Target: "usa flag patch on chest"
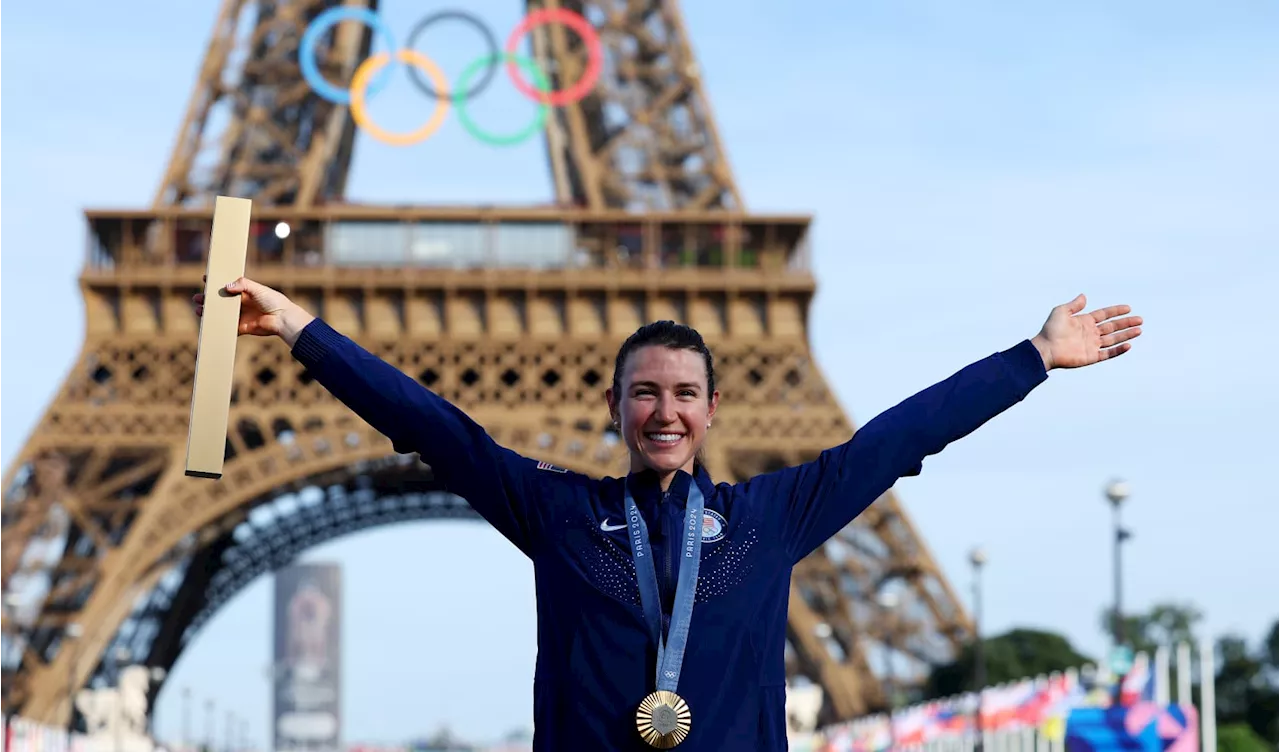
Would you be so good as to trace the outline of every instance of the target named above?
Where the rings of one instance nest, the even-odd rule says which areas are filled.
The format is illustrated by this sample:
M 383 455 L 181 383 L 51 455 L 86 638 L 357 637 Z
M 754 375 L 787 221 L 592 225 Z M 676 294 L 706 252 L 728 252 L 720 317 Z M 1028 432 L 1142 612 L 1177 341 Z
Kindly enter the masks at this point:
M 544 461 L 538 461 L 536 466 L 538 470 L 543 470 L 560 473 L 568 473 L 567 469 L 560 467 Z

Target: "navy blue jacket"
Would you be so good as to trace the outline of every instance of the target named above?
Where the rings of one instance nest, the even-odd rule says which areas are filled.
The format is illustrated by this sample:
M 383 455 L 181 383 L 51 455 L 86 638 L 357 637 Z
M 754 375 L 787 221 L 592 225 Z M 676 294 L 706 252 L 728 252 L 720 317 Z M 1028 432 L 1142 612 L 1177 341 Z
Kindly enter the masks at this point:
M 1015 404 L 1047 378 L 1043 361 L 1029 340 L 973 364 L 874 418 L 847 441 L 808 463 L 755 477 L 740 484 L 714 483 L 704 470 L 679 474 L 664 493 L 652 472 L 599 480 L 525 457 L 502 447 L 462 411 L 317 319 L 304 328 L 292 353 L 325 388 L 391 441 L 397 453 L 417 452 L 449 491 L 457 494 L 533 561 L 538 615 L 538 647 L 534 686 L 534 750 L 561 752 L 649 750 L 634 728 L 636 706 L 655 686 L 656 647 L 647 636 L 623 514 L 625 482 L 629 485 L 650 531 L 664 604 L 669 618 L 679 562 L 677 542 L 688 488 L 697 482 L 705 498 L 702 557 L 694 615 L 678 691 L 691 708 L 692 730 L 678 751 L 786 750 L 784 653 L 791 567 L 845 526 L 903 476 L 919 473 L 923 461 Z

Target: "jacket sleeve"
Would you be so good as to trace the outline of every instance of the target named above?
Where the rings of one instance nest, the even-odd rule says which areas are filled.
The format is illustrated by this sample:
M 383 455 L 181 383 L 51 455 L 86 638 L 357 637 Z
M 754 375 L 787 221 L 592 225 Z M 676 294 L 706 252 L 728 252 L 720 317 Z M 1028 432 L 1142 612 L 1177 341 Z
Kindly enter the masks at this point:
M 875 417 L 843 444 L 827 450 L 810 462 L 773 472 L 752 480 L 750 494 L 763 494 L 793 562 L 798 562 L 842 529 L 902 477 L 919 475 L 925 458 L 940 453 L 947 445 L 964 437 L 1020 401 L 1048 377 L 1042 359 L 1032 343 L 1026 340 L 1012 348 L 992 355 L 965 368 Z
M 404 454 L 417 452 L 449 492 L 457 494 L 526 555 L 531 556 L 542 531 L 538 507 L 531 489 L 530 476 L 537 463 L 497 444 L 482 428 L 458 408 L 338 332 L 318 318 L 307 325 L 292 348 L 292 354 L 320 384 L 367 423 L 392 441 L 395 452 Z

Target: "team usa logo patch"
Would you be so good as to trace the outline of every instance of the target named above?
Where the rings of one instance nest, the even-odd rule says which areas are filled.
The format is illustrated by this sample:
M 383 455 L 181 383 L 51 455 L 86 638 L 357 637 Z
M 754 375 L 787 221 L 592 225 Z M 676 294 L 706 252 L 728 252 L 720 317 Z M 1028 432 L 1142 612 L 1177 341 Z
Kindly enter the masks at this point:
M 536 466 L 538 470 L 544 470 L 559 473 L 568 473 L 567 469 L 560 467 L 544 461 L 538 461 Z
M 718 513 L 713 510 L 708 509 L 704 509 L 702 527 L 702 540 L 703 544 L 715 543 L 724 539 L 727 526 L 726 520 Z

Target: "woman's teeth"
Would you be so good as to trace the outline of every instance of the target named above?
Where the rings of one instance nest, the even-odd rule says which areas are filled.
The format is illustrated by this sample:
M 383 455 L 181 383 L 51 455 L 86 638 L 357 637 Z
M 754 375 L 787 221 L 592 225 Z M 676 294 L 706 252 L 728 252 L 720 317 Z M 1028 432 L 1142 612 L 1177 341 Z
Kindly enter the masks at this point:
M 683 435 L 671 433 L 647 433 L 646 438 L 657 443 L 674 443 L 683 438 Z

